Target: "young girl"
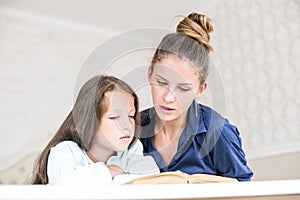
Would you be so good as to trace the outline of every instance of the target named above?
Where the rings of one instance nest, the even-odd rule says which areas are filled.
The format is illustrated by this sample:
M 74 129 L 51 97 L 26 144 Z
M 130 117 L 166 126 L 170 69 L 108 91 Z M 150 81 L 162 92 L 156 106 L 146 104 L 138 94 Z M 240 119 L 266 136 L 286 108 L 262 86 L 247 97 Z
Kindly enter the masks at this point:
M 113 180 L 120 180 L 116 184 L 120 184 L 142 175 L 150 174 L 160 172 L 152 157 L 143 155 L 143 148 L 141 143 L 137 138 L 137 126 L 139 122 L 138 113 L 138 97 L 130 87 L 123 81 L 111 76 L 95 76 L 82 86 L 73 108 L 57 132 L 40 155 L 33 174 L 32 184 L 110 184 L 114 182 Z

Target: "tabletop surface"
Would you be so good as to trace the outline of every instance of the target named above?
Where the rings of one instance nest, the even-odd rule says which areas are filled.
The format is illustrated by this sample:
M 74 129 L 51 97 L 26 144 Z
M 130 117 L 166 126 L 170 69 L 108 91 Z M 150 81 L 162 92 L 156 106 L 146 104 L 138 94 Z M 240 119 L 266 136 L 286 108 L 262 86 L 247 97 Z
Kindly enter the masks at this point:
M 0 199 L 52 199 L 90 199 L 88 200 L 97 199 L 173 199 L 220 199 L 224 198 L 237 199 L 252 199 L 248 197 L 258 198 L 259 197 L 275 197 L 277 198 L 263 198 L 266 199 L 281 199 L 276 197 L 283 197 L 282 199 L 288 199 L 287 197 L 293 197 L 291 199 L 300 199 L 300 179 L 293 179 L 291 180 L 258 181 L 231 183 L 214 183 L 192 184 L 166 184 L 144 185 L 121 185 L 117 186 L 113 185 L 87 186 L 61 186 L 39 185 L 0 185 Z

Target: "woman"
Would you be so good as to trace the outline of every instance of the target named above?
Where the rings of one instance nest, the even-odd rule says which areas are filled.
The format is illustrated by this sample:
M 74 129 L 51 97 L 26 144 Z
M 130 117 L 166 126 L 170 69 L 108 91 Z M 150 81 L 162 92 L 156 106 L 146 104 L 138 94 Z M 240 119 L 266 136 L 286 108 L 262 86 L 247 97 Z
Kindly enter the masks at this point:
M 130 87 L 124 82 L 112 76 L 95 76 L 85 83 L 81 89 L 73 108 L 57 132 L 50 141 L 41 154 L 36 164 L 32 180 L 32 184 L 62 184 L 66 185 L 73 184 L 91 185 L 106 184 L 121 184 L 131 180 L 139 176 L 160 172 L 152 157 L 143 155 L 143 148 L 141 142 L 136 139 L 137 135 L 136 125 L 139 123 L 138 110 L 138 97 Z
M 144 146 L 144 152 L 153 156 L 161 171 L 162 172 L 179 170 L 189 174 L 199 173 L 203 173 L 235 178 L 241 181 L 246 181 L 250 180 L 253 174 L 247 163 L 242 147 L 238 129 L 227 120 L 209 107 L 199 104 L 194 100 L 201 96 L 206 89 L 207 85 L 205 81 L 208 74 L 209 58 L 209 52 L 213 49 L 209 43 L 211 33 L 213 29 L 211 20 L 202 14 L 193 13 L 183 19 L 177 26 L 177 33 L 172 33 L 165 36 L 162 40 L 155 52 L 148 71 L 148 79 L 150 83 L 154 107 L 143 111 L 142 114 L 142 129 L 141 140 Z

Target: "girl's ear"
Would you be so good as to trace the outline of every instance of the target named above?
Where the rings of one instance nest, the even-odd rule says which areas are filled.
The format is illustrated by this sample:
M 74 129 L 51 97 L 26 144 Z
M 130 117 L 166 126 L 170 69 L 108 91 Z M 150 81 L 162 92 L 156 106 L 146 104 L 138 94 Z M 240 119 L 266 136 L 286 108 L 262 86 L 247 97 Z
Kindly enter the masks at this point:
M 207 88 L 207 84 L 205 81 L 199 88 L 197 92 L 196 93 L 196 99 L 200 98 L 200 97 L 206 89 Z

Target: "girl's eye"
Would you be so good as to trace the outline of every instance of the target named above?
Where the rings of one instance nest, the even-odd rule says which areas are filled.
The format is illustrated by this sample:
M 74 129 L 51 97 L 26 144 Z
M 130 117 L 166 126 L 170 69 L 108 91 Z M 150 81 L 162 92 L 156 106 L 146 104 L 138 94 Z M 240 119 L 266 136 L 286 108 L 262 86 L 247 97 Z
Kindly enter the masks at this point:
M 157 83 L 162 86 L 166 86 L 167 84 L 168 83 L 163 81 L 157 80 Z
M 133 115 L 129 115 L 129 118 L 135 119 L 135 116 Z
M 118 116 L 112 116 L 114 117 L 109 117 L 109 119 L 114 120 L 121 118 Z

